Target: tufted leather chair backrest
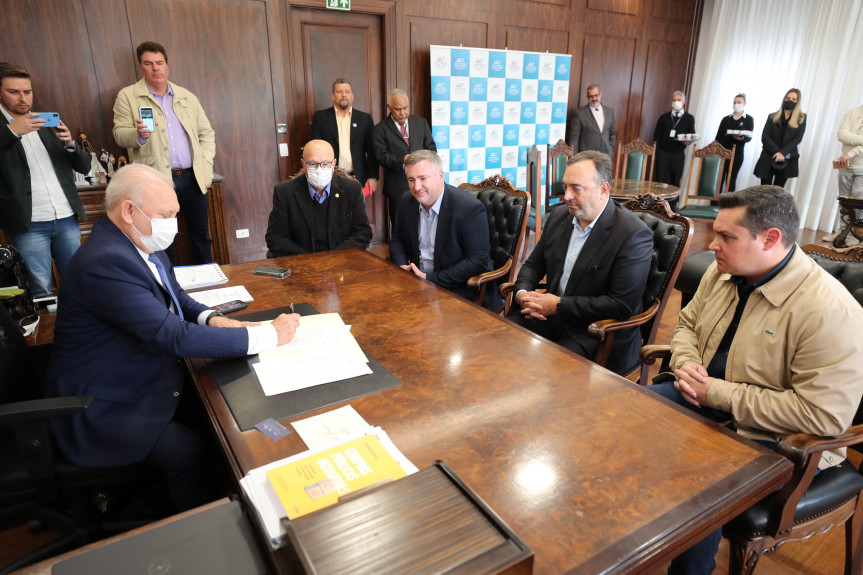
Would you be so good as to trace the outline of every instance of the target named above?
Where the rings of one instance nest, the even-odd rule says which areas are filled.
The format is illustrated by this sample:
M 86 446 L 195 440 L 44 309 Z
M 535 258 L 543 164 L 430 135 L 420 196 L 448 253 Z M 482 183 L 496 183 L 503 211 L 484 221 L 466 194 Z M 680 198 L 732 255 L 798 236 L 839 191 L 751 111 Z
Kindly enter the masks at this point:
M 808 246 L 803 246 L 803 250 L 817 263 L 831 275 L 844 285 L 856 300 L 863 306 L 863 259 L 857 260 L 840 260 L 833 256 L 820 252 L 810 251 Z M 863 256 L 863 251 L 856 251 L 862 258 Z
M 656 196 L 647 194 L 639 196 L 623 205 L 631 211 L 652 230 L 654 244 L 651 265 L 642 299 L 643 308 L 647 309 L 655 301 L 659 300 L 661 308 L 656 317 L 661 318 L 662 312 L 688 250 L 692 232 L 692 221 L 672 212 L 668 204 Z M 645 344 L 653 341 L 658 324 L 655 320 L 642 326 L 642 334 Z
M 493 269 L 497 269 L 506 265 L 507 261 L 514 258 L 524 229 L 525 220 L 530 206 L 529 197 L 526 192 L 516 189 L 507 179 L 500 176 L 495 176 L 476 185 L 464 184 L 458 186 L 474 194 L 486 208 L 488 221 L 491 256 Z
M 723 167 L 723 159 L 715 155 L 709 155 L 702 158 L 702 164 L 699 176 L 697 192 L 697 196 L 708 197 L 716 197 L 718 194 L 720 180 Z

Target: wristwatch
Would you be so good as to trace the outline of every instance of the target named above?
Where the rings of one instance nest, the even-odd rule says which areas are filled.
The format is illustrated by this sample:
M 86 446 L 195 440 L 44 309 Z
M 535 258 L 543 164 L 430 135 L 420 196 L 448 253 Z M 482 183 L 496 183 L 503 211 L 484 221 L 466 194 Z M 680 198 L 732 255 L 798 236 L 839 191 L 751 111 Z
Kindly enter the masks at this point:
M 214 311 L 207 318 L 205 322 L 206 325 L 209 325 L 211 320 L 215 317 L 219 316 L 224 317 L 224 316 L 225 315 L 218 311 Z

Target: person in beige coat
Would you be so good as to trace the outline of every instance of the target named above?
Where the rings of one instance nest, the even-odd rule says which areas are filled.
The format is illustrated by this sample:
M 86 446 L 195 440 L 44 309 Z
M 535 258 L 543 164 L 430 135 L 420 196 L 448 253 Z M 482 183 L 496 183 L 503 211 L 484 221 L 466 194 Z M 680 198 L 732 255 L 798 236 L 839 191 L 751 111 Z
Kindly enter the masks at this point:
M 714 224 L 715 238 L 709 247 L 716 253 L 716 262 L 708 268 L 691 303 L 682 310 L 671 344 L 675 382 L 650 386 L 655 392 L 710 417 L 718 415 L 731 420 L 738 433 L 772 448 L 786 435 L 802 432 L 819 435 L 839 435 L 850 426 L 863 394 L 863 344 L 857 328 L 863 323 L 863 309 L 843 285 L 807 256 L 794 242 L 800 222 L 793 196 L 776 186 L 757 186 L 719 196 L 720 210 Z M 719 530 L 671 562 L 685 573 L 710 573 L 721 536 Z M 822 469 L 842 463 L 844 450 L 824 452 L 818 467 Z
M 206 195 L 213 178 L 213 161 L 215 154 L 215 134 L 199 101 L 191 92 L 168 81 L 169 75 L 168 59 L 164 47 L 156 42 L 143 42 L 136 50 L 143 78 L 133 85 L 123 88 L 115 100 L 113 136 L 118 145 L 127 148 L 131 162 L 147 164 L 172 179 L 191 243 L 193 261 L 187 263 L 198 264 L 212 262 L 211 241 L 209 234 Z M 140 107 L 152 107 L 156 130 L 151 132 L 140 117 Z M 173 243 L 166 251 L 172 263 L 177 264 Z

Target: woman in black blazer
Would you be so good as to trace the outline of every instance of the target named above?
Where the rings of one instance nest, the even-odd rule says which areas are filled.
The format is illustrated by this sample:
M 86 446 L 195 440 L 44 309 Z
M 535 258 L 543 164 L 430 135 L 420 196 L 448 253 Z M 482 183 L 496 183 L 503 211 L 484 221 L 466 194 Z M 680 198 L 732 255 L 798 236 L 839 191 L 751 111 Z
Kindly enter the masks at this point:
M 783 187 L 788 178 L 797 177 L 799 172 L 798 165 L 799 153 L 797 148 L 803 137 L 805 130 L 805 115 L 801 109 L 801 91 L 793 87 L 785 95 L 780 109 L 769 117 L 762 132 L 762 151 L 753 173 L 761 179 L 762 185 L 774 185 Z

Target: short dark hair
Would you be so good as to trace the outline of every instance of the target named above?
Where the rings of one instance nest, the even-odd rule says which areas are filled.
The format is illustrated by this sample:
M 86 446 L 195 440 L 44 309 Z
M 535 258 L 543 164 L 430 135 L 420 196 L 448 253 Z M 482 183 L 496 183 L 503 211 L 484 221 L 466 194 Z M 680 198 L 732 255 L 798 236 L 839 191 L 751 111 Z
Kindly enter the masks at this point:
M 340 84 L 345 84 L 349 85 L 352 90 L 352 85 L 350 81 L 344 78 L 338 78 L 333 82 L 332 87 L 332 93 L 334 93 L 337 85 Z
M 2 62 L 0 65 L 0 85 L 4 79 L 8 77 L 30 79 L 30 74 L 23 68 L 14 64 L 6 62 Z
M 799 228 L 799 216 L 793 196 L 780 187 L 769 185 L 760 185 L 719 195 L 719 210 L 731 208 L 746 207 L 745 215 L 740 224 L 747 228 L 754 239 L 760 233 L 771 228 L 778 228 L 782 235 L 782 244 L 789 249 L 794 244 Z
M 602 152 L 591 150 L 585 150 L 567 159 L 566 166 L 585 161 L 590 161 L 594 164 L 596 171 L 594 178 L 597 187 L 605 183 L 610 183 L 612 178 L 612 164 L 610 156 Z
M 138 45 L 136 52 L 139 63 L 141 63 L 143 53 L 147 52 L 162 53 L 166 63 L 168 62 L 168 57 L 164 47 L 159 43 L 151 41 L 145 41 Z

